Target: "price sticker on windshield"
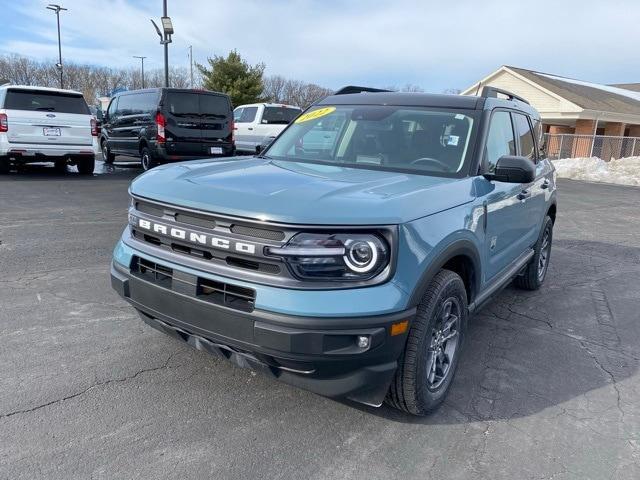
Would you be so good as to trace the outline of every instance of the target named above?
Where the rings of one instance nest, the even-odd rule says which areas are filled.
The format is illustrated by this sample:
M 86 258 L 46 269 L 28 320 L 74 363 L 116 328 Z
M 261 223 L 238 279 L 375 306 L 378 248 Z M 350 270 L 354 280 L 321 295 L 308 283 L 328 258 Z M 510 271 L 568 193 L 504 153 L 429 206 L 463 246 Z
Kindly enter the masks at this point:
M 327 115 L 335 111 L 337 107 L 326 107 L 318 109 L 306 113 L 297 118 L 294 123 L 301 123 L 313 120 Z

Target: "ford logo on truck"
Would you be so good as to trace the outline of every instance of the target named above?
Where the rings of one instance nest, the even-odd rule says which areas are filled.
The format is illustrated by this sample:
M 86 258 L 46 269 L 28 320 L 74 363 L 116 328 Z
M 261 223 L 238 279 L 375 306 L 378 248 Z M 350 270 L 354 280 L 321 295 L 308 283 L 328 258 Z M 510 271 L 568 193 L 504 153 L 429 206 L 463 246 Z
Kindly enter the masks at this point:
M 160 223 L 130 214 L 129 219 L 130 224 L 136 228 L 164 236 L 203 246 L 232 251 L 252 255 L 256 255 L 256 245 L 251 243 L 242 242 L 210 235 L 205 233 L 194 230 L 176 227 L 171 225 Z

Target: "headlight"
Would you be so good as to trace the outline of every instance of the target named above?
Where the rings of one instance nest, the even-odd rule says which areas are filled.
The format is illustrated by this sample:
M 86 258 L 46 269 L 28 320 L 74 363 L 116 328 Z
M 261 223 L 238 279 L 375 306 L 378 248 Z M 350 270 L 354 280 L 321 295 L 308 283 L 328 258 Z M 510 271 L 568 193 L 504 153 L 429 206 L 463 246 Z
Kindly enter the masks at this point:
M 277 248 L 269 247 L 266 252 L 271 255 L 282 257 L 287 263 L 295 276 L 301 279 L 320 280 L 363 281 L 371 279 L 378 275 L 388 266 L 390 258 L 390 250 L 386 240 L 376 234 L 364 233 L 301 233 L 296 235 L 283 247 Z

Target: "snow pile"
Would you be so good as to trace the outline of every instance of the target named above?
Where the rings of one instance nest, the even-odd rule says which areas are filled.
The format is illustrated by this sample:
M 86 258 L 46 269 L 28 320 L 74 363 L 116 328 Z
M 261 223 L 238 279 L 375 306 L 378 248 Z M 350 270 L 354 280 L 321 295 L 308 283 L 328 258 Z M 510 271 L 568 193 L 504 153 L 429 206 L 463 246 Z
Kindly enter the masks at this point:
M 601 159 L 596 157 L 588 158 L 568 158 L 553 161 L 557 172 L 558 177 L 589 181 L 613 183 L 616 184 L 640 186 L 640 157 L 636 156 L 613 160 L 606 162 Z

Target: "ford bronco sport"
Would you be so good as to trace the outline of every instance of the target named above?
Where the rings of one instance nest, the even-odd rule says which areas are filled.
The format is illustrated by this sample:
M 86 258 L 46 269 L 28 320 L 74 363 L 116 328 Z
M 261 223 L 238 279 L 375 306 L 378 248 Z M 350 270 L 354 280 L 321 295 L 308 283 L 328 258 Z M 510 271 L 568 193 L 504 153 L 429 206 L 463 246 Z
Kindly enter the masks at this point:
M 113 288 L 136 308 L 144 322 L 193 346 L 322 395 L 378 406 L 384 401 L 411 414 L 424 415 L 443 403 L 459 361 L 469 316 L 513 279 L 519 288 L 539 289 L 547 274 L 556 209 L 555 171 L 540 146 L 540 116 L 526 101 L 510 93 L 486 87 L 480 96 L 460 96 L 394 93 L 349 86 L 305 110 L 260 156 L 203 160 L 160 167 L 135 179 L 130 188 L 129 224 L 115 248 L 111 274 Z

